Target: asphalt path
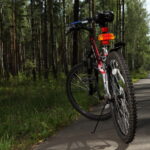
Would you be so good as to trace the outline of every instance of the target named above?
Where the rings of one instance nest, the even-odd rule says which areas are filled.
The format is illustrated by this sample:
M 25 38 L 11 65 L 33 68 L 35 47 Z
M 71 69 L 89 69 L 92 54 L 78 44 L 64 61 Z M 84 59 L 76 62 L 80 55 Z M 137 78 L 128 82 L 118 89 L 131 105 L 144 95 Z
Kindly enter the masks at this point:
M 53 136 L 49 138 L 43 143 L 34 146 L 33 150 L 150 150 L 150 76 L 149 78 L 140 80 L 140 81 L 135 84 L 134 83 L 135 89 L 135 93 L 137 101 L 137 105 L 138 119 L 136 134 L 135 138 L 133 142 L 129 144 L 125 144 L 121 141 L 116 132 L 113 124 L 112 119 L 110 119 L 106 121 L 100 122 L 100 123 L 97 130 L 95 134 L 90 134 L 93 129 L 95 125 L 95 121 L 92 121 L 82 117 L 78 120 L 71 124 L 70 126 L 66 127 L 57 133 Z

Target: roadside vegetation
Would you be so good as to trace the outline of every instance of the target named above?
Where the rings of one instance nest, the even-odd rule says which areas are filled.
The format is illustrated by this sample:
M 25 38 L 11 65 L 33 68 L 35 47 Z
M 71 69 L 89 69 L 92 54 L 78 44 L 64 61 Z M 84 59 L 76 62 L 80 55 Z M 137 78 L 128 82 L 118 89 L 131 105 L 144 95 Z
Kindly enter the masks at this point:
M 70 124 L 74 120 L 78 118 L 79 114 L 73 109 L 68 100 L 66 96 L 65 85 L 65 76 L 61 75 L 60 80 L 54 80 L 52 77 L 48 80 L 40 80 L 34 83 L 31 79 L 24 77 L 26 76 L 19 74 L 21 75 L 15 78 L 12 78 L 8 81 L 1 81 L 0 85 L 0 123 L 1 121 L 0 134 L 1 137 L 0 142 L 0 150 L 29 150 L 33 144 L 41 142 L 46 138 L 52 135 L 57 131 Z M 148 76 L 148 72 L 144 71 L 140 72 L 132 72 L 133 81 L 135 82 L 140 79 Z
M 150 73 L 150 71 L 147 71 L 142 69 L 142 70 L 133 71 L 131 74 L 133 83 L 137 82 L 140 78 L 141 79 L 148 78 L 148 77 Z
M 73 120 L 77 119 L 78 114 L 73 110 L 66 97 L 65 86 L 65 80 L 62 76 L 61 80 L 58 81 L 51 79 L 47 81 L 37 81 L 35 84 L 32 80 L 26 79 L 20 80 L 20 78 L 11 79 L 6 83 L 2 82 L 1 85 L 4 84 L 4 85 L 0 87 L 0 123 L 1 121 L 0 134 L 1 138 L 0 143 L 0 150 L 11 150 L 9 149 L 18 150 L 29 150 L 29 147 L 34 143 L 42 142 L 40 141 L 52 135 L 57 131 L 63 127 L 69 124 Z

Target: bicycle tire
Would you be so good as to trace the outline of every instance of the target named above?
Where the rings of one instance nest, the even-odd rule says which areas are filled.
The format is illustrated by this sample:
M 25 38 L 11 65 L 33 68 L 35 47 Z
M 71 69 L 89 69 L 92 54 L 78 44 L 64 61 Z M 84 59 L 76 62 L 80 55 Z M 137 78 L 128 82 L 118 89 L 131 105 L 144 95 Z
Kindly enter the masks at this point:
M 112 93 L 114 87 L 115 90 L 115 84 L 117 88 L 121 85 L 120 81 L 121 79 L 124 83 L 124 87 L 122 88 L 118 88 L 121 92 L 122 90 L 122 96 L 115 96 L 115 97 L 111 104 L 113 120 L 114 124 L 118 134 L 125 143 L 129 143 L 134 139 L 136 128 L 137 121 L 136 102 L 134 94 L 134 89 L 131 80 L 128 67 L 126 64 L 124 59 L 121 53 L 116 51 L 112 51 L 114 52 L 110 52 L 107 60 L 107 64 L 109 69 L 110 69 L 109 74 L 109 81 L 111 92 Z M 115 67 L 114 66 L 116 65 L 117 66 L 116 68 L 118 68 L 121 70 L 118 70 L 118 76 L 116 72 L 116 77 L 114 77 L 115 72 L 113 72 L 115 68 Z M 120 80 L 114 78 L 121 78 Z M 121 119 L 121 114 L 122 116 L 122 122 Z M 111 66 L 113 64 L 114 65 L 113 67 Z M 116 64 L 112 63 L 115 63 L 116 60 Z M 119 110 L 122 109 L 123 111 Z M 124 80 L 122 78 L 123 76 Z M 124 122 L 123 120 L 124 117 Z M 120 122 L 119 120 L 120 118 Z M 122 127 L 121 125 L 122 123 Z M 123 129 L 124 127 L 124 131 Z
M 98 109 L 98 113 L 93 111 L 93 112 L 91 111 L 90 113 L 89 109 L 96 109 L 91 107 L 96 107 L 92 105 L 89 106 L 87 110 L 80 105 L 79 102 L 75 96 L 72 89 L 73 89 L 72 86 L 73 79 L 75 78 L 75 74 L 78 73 L 79 73 L 80 69 L 85 69 L 86 71 L 85 67 L 86 69 L 86 63 L 81 63 L 76 65 L 71 69 L 71 70 L 68 75 L 67 80 L 66 86 L 67 94 L 69 100 L 73 107 L 74 108 L 81 114 L 89 119 L 96 120 L 105 120 L 110 118 L 111 116 L 111 109 L 106 111 L 107 112 L 105 112 L 100 116 L 99 110 Z M 92 100 L 92 104 L 93 102 L 95 103 L 94 100 L 95 97 L 92 98 L 94 99 L 91 98 L 88 99 Z M 85 77 L 88 76 L 85 72 Z M 86 99 L 82 96 L 83 97 L 82 100 Z M 81 94 L 83 94 L 82 92 L 84 91 L 82 91 Z M 88 94 L 88 91 L 87 92 L 86 94 Z M 100 105 L 98 104 L 96 104 L 96 105 Z M 102 104 L 102 99 L 101 102 Z M 83 89 L 79 89 L 81 90 Z M 88 96 L 90 95 L 86 95 Z

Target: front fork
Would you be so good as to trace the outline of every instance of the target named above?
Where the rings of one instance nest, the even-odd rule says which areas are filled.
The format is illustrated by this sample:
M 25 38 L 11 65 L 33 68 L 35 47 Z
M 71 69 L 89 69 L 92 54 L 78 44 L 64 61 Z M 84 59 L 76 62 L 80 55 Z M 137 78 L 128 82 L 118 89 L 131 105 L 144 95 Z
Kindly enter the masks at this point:
M 108 76 L 107 72 L 106 74 L 101 75 L 103 76 L 103 81 L 105 92 L 105 98 L 110 100 L 111 99 L 111 95 L 109 89 Z
M 100 60 L 98 62 L 98 69 L 100 73 L 101 73 L 103 78 L 103 82 L 105 93 L 105 98 L 107 99 L 111 99 L 112 97 L 109 90 L 108 74 L 106 63 L 107 58 L 108 54 L 108 52 L 107 47 L 103 47 L 102 50 L 103 48 L 103 56 L 101 56 Z

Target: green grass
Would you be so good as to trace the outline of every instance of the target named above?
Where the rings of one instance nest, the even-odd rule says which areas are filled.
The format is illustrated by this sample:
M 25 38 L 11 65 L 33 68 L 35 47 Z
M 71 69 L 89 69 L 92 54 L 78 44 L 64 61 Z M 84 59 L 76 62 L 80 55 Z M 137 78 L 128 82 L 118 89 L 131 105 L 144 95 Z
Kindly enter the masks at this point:
M 80 115 L 73 109 L 68 100 L 66 96 L 65 85 L 65 77 L 58 81 L 51 79 L 48 81 L 42 81 L 32 82 L 31 80 L 21 76 L 18 77 L 12 78 L 7 82 L 2 81 L 0 84 L 0 124 L 1 122 L 0 131 L 0 150 L 29 150 L 33 144 L 40 142 L 44 139 L 52 135 L 63 127 L 70 124 L 74 120 Z M 145 71 L 137 71 L 132 73 L 132 77 L 134 82 L 142 78 L 147 77 L 149 72 Z
M 147 78 L 150 72 L 149 71 L 141 70 L 136 70 L 138 71 L 133 71 L 131 74 L 133 83 L 137 82 L 140 78 L 141 79 Z
M 0 120 L 1 124 L 0 131 L 0 150 L 29 150 L 30 146 L 53 134 L 62 127 L 67 125 L 79 115 L 72 109 L 72 108 L 66 96 L 64 80 L 60 82 L 53 80 L 47 81 L 41 81 L 34 83 L 30 81 L 26 81 L 26 83 L 14 82 L 8 82 L 0 88 Z
M 9 137 L 8 136 L 8 135 L 1 137 L 0 142 L 0 150 L 7 150 L 11 149 L 12 141 L 13 140 Z

